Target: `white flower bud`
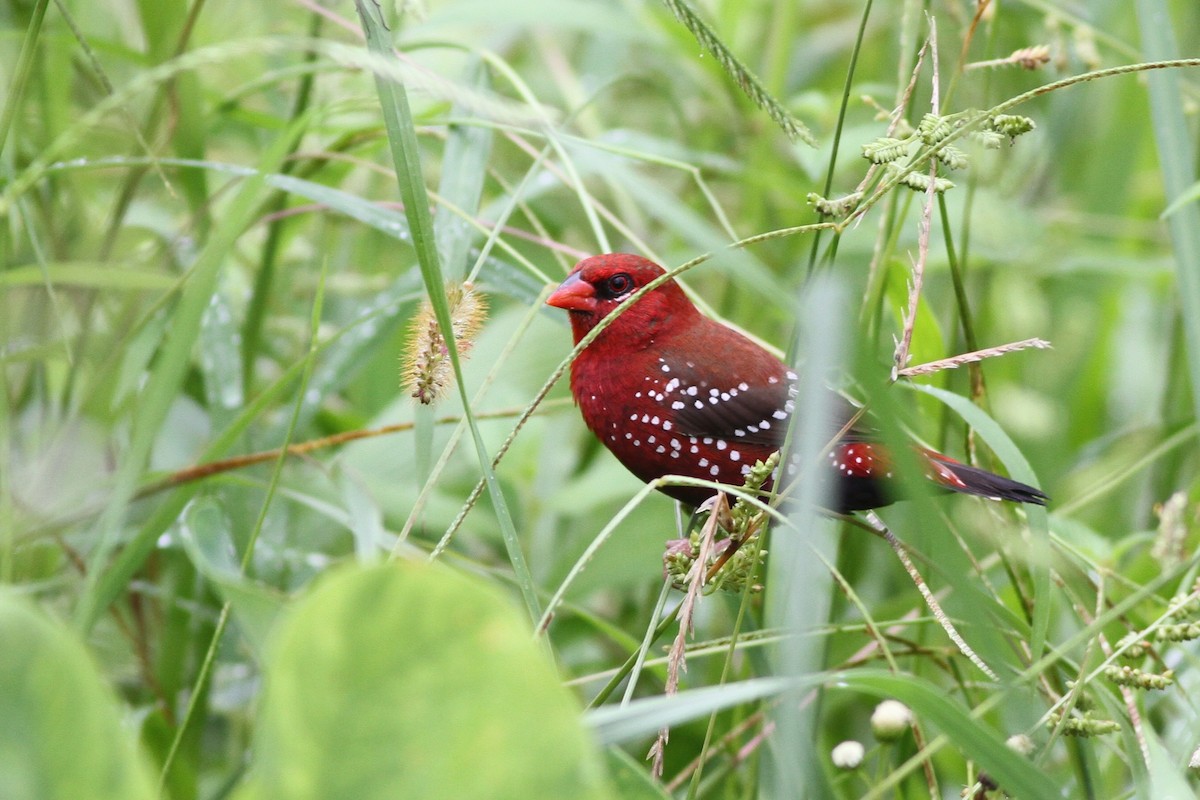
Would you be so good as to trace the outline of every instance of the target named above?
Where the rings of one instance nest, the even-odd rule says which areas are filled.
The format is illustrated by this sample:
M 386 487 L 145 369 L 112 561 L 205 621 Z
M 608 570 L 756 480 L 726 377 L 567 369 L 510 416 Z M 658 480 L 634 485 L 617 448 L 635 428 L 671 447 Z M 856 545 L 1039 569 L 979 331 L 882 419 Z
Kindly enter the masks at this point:
M 880 742 L 892 742 L 901 737 L 908 729 L 912 723 L 913 717 L 911 710 L 901 702 L 894 700 L 885 700 L 877 706 L 872 715 L 870 721 L 873 733 Z
M 859 767 L 865 755 L 865 748 L 859 741 L 848 740 L 840 743 L 831 750 L 831 759 L 834 765 L 840 769 L 847 770 L 853 770 Z

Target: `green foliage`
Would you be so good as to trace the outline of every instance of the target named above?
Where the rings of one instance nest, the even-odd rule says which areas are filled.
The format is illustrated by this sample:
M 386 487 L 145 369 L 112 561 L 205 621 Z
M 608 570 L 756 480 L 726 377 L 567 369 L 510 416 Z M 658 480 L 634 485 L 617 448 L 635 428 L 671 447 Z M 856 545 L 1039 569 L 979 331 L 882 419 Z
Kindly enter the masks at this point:
M 401 562 L 369 568 L 340 570 L 324 579 L 291 608 L 278 627 L 267 656 L 250 787 L 258 796 L 288 799 L 316 798 L 565 797 L 594 798 L 607 796 L 601 776 L 599 752 L 586 740 L 574 698 L 559 684 L 552 665 L 530 637 L 517 612 L 500 593 L 442 567 Z
M 1194 794 L 1197 716 L 1200 544 L 1200 216 L 1196 153 L 1200 65 L 1190 44 L 1200 40 L 1200 5 L 1184 0 L 1119 3 L 814 3 L 538 0 L 348 5 L 36 0 L 0 8 L 0 629 L 0 796 L 146 797 L 157 782 L 171 799 L 408 794 L 548 796 L 675 797 L 969 795 L 1152 797 Z M 941 623 L 892 548 L 856 525 L 777 512 L 769 532 L 745 502 L 731 523 L 757 529 L 717 583 L 746 590 L 702 595 L 686 643 L 687 671 L 664 646 L 676 636 L 680 594 L 663 585 L 663 543 L 688 535 L 669 502 L 633 480 L 584 430 L 562 384 L 570 349 L 567 327 L 539 298 L 582 254 L 634 250 L 676 268 L 704 309 L 785 350 L 797 333 L 797 295 L 833 286 L 806 319 L 848 392 L 868 404 L 902 471 L 916 473 L 908 438 L 1047 489 L 1048 510 L 923 494 L 879 512 L 943 614 Z M 426 306 L 453 385 L 435 408 L 417 411 L 399 379 L 409 325 Z M 460 340 L 445 289 L 470 282 L 492 315 Z M 870 711 L 885 697 L 911 708 L 911 728 L 887 743 L 871 737 Z M 848 739 L 864 745 L 861 767 L 835 769 L 829 751 Z M 661 782 L 642 759 L 660 729 L 670 726 Z M 888 386 L 893 367 L 935 366 L 899 380 L 915 392 Z M 1037 337 L 1054 348 L 1005 353 L 1006 345 Z
M 47 800 L 86 797 L 117 800 L 133 800 L 153 797 L 151 774 L 130 730 L 123 725 L 115 696 L 96 669 L 87 650 L 62 623 L 52 621 L 9 588 L 0 591 L 0 686 L 0 795 L 8 800 Z

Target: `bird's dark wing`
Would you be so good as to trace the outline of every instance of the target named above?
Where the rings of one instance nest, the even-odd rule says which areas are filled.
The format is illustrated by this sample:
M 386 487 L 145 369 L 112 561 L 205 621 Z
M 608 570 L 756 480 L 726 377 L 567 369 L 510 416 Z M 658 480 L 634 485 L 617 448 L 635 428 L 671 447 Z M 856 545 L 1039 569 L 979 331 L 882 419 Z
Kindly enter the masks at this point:
M 680 434 L 711 438 L 752 445 L 760 445 L 776 449 L 782 447 L 791 415 L 794 410 L 795 375 L 773 357 L 749 364 L 726 361 L 718 362 L 728 369 L 717 375 L 711 368 L 711 360 L 702 368 L 698 360 L 664 359 L 663 364 L 668 370 L 660 404 L 670 409 Z M 829 437 L 833 437 L 855 413 L 854 407 L 839 395 L 834 395 L 832 420 L 828 423 Z M 845 438 L 854 439 L 865 436 L 865 431 L 854 429 Z

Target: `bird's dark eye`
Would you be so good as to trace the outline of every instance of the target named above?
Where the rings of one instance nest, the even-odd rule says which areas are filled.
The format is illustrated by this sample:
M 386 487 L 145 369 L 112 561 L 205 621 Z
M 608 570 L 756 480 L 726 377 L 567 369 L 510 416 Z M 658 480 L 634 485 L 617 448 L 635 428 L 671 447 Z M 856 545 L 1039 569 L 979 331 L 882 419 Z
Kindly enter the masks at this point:
M 631 276 L 625 273 L 620 273 L 610 277 L 604 281 L 601 286 L 601 294 L 608 299 L 614 299 L 626 294 L 634 288 L 634 282 Z

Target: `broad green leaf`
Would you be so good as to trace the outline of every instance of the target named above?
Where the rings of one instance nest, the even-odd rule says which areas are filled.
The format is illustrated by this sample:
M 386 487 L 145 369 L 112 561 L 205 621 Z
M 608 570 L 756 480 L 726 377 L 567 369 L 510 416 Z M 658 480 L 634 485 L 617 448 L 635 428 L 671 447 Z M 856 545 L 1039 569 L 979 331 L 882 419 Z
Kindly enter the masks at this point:
M 267 655 L 261 718 L 258 725 L 254 771 L 247 793 L 287 800 L 343 798 L 597 798 L 606 796 L 599 753 L 586 735 L 577 704 L 561 684 L 552 665 L 535 645 L 528 627 L 504 597 L 474 581 L 435 565 L 395 562 L 388 565 L 340 570 L 324 580 L 282 620 Z
M 113 693 L 102 681 L 84 646 L 62 625 L 52 621 L 14 593 L 0 590 L 0 798 L 7 800 L 76 800 L 83 797 L 92 800 L 133 800 L 154 797 L 149 769 L 137 748 L 132 730 L 123 726 Z

